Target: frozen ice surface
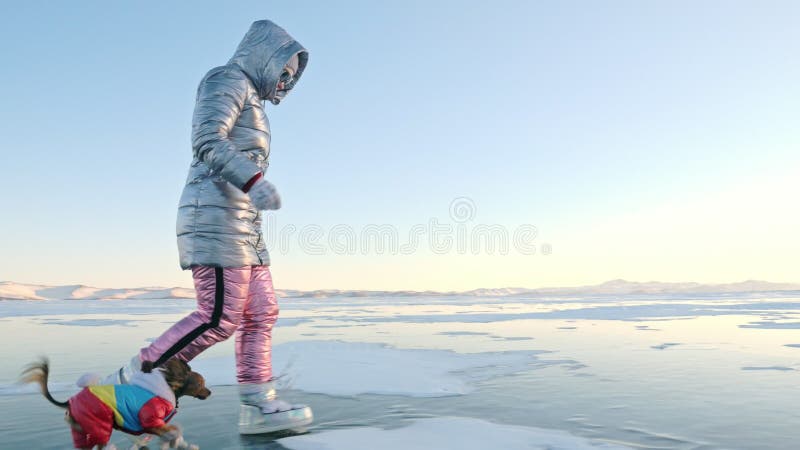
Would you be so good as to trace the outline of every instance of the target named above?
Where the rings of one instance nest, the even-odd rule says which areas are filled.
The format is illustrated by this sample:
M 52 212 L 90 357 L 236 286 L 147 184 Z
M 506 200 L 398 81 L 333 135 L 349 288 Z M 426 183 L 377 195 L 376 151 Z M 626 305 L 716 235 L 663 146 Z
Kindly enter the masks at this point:
M 800 322 L 785 322 L 763 321 L 757 321 L 746 324 L 738 325 L 742 328 L 749 328 L 772 329 L 800 329 Z
M 656 346 L 651 346 L 651 348 L 659 350 L 664 350 L 669 348 L 672 347 L 680 345 L 680 343 L 662 343 L 664 344 L 654 345 Z
M 436 397 L 466 394 L 473 391 L 475 382 L 545 366 L 569 363 L 569 361 L 546 361 L 536 358 L 540 351 L 493 352 L 464 354 L 446 350 L 416 349 L 401 349 L 382 344 L 329 341 L 300 341 L 278 345 L 273 350 L 273 371 L 280 376 L 279 382 L 280 386 L 315 393 L 344 396 L 364 394 L 399 395 L 418 397 Z M 192 367 L 205 375 L 207 382 L 213 385 L 235 384 L 232 355 L 212 358 L 198 358 L 192 362 Z
M 387 430 L 369 427 L 364 427 L 336 430 L 286 438 L 279 440 L 282 445 L 293 450 L 399 450 L 418 449 L 457 450 L 485 450 L 489 448 L 508 450 L 595 450 L 599 449 L 612 450 L 630 448 L 602 442 L 593 442 L 587 439 L 574 436 L 562 431 L 499 424 L 472 418 L 448 417 L 417 420 L 405 427 Z
M 367 441 L 369 448 L 397 448 L 399 440 L 409 448 L 600 448 L 611 445 L 678 450 L 754 449 L 795 450 L 799 417 L 797 386 L 800 296 L 740 294 L 699 296 L 694 294 L 531 298 L 521 297 L 345 297 L 281 299 L 281 317 L 274 332 L 273 362 L 283 396 L 314 406 L 319 418 L 309 435 L 286 441 L 287 448 L 355 448 Z M 59 414 L 43 398 L 20 394 L 35 393 L 35 387 L 13 384 L 21 368 L 41 353 L 50 356 L 53 366 L 51 388 L 61 400 L 76 390 L 73 382 L 85 371 L 108 373 L 194 308 L 194 301 L 174 298 L 151 300 L 56 300 L 0 301 L 0 340 L 7 343 L 0 375 L 0 411 L 28 411 L 0 436 L 6 443 L 29 425 L 40 440 L 54 424 L 63 425 Z M 233 448 L 240 442 L 236 429 L 238 395 L 234 385 L 233 339 L 209 349 L 190 363 L 208 379 L 216 395 L 204 403 L 187 399 L 182 414 L 208 448 Z M 64 429 L 58 428 L 43 448 L 62 448 Z M 262 441 L 247 441 L 247 448 L 264 448 Z M 52 296 L 64 292 L 36 291 Z M 72 296 L 85 293 L 77 287 Z

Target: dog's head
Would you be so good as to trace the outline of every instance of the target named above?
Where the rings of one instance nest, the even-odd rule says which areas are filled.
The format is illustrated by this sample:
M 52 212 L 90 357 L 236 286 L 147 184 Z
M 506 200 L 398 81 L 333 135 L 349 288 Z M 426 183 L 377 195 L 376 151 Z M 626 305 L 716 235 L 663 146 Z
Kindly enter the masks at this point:
M 192 371 L 190 366 L 185 362 L 177 358 L 173 357 L 158 367 L 164 376 L 165 380 L 172 390 L 177 398 L 186 395 L 197 398 L 202 400 L 211 395 L 211 391 L 205 386 L 205 381 L 202 375 L 196 372 Z M 148 373 L 154 369 L 152 361 L 144 361 L 142 364 L 142 371 Z

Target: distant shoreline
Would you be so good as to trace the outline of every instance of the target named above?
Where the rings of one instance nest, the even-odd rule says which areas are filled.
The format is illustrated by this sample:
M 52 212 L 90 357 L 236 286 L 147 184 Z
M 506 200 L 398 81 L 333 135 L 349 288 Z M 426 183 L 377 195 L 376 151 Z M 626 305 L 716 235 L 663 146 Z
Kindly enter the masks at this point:
M 427 297 L 463 296 L 480 297 L 553 296 L 626 295 L 642 295 L 661 294 L 665 295 L 688 294 L 735 294 L 781 292 L 785 293 L 800 292 L 800 283 L 777 283 L 754 280 L 732 283 L 719 284 L 646 282 L 634 282 L 623 280 L 613 280 L 601 284 L 575 287 L 533 288 L 486 288 L 463 291 L 418 291 L 408 290 L 386 291 L 360 290 L 340 290 L 336 289 L 307 291 L 283 289 L 276 290 L 276 295 L 283 298 L 376 297 Z M 0 300 L 20 300 L 31 301 L 54 300 L 131 300 L 154 299 L 195 299 L 194 289 L 174 287 L 170 288 L 156 287 L 128 288 L 99 288 L 82 285 L 68 285 L 60 286 L 29 284 L 10 282 L 0 282 Z

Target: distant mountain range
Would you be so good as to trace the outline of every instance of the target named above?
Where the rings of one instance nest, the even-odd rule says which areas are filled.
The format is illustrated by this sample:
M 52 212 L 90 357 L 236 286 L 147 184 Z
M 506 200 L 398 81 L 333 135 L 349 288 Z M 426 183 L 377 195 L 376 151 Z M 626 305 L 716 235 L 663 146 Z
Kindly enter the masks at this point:
M 595 285 L 572 287 L 540 288 L 536 289 L 520 288 L 477 289 L 463 292 L 415 291 L 318 290 L 312 291 L 286 290 L 276 290 L 277 296 L 285 298 L 370 297 L 425 296 L 448 296 L 455 295 L 481 297 L 548 296 L 606 295 L 643 294 L 689 294 L 800 291 L 800 283 L 776 283 L 754 280 L 750 280 L 736 283 L 718 284 L 645 282 L 634 282 L 618 279 Z M 113 300 L 134 299 L 195 299 L 195 293 L 193 289 L 175 287 L 171 288 L 155 287 L 129 288 L 116 289 L 98 288 L 81 285 L 54 286 L 8 282 L 0 282 L 0 300 L 64 300 L 97 299 Z

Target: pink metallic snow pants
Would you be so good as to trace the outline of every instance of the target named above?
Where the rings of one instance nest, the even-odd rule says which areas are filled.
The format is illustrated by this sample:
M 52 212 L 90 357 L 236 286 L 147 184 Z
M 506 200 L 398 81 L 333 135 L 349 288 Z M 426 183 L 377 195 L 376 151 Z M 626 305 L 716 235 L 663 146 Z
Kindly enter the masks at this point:
M 224 268 L 205 266 L 192 266 L 192 270 L 197 299 L 197 310 L 176 323 L 151 344 L 140 352 L 140 359 L 156 362 L 156 367 L 174 355 L 187 362 L 209 347 L 236 334 L 236 350 L 237 380 L 241 383 L 264 383 L 272 378 L 271 353 L 271 331 L 277 319 L 279 310 L 274 292 L 269 266 L 251 266 Z

